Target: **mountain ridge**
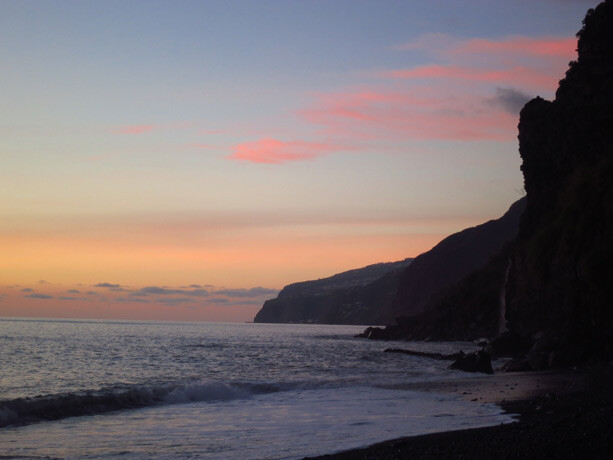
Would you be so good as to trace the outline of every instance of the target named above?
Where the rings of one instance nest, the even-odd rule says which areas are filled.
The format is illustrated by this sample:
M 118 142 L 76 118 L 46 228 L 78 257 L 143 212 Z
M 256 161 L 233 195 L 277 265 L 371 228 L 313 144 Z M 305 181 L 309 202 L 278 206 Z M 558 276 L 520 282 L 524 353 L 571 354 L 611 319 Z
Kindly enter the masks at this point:
M 350 270 L 324 279 L 294 283 L 283 288 L 275 299 L 267 300 L 254 318 L 254 322 L 281 322 L 348 324 L 391 324 L 399 316 L 414 315 L 430 304 L 438 293 L 449 287 L 474 270 L 481 268 L 494 255 L 517 233 L 520 217 L 524 207 L 524 199 L 520 199 L 501 217 L 463 230 L 445 238 L 431 249 L 415 258 L 393 263 L 374 264 L 360 269 Z M 412 310 L 403 304 L 406 294 L 400 292 L 407 278 L 412 281 L 409 292 L 410 300 L 417 299 L 422 303 Z M 411 268 L 417 263 L 417 270 Z

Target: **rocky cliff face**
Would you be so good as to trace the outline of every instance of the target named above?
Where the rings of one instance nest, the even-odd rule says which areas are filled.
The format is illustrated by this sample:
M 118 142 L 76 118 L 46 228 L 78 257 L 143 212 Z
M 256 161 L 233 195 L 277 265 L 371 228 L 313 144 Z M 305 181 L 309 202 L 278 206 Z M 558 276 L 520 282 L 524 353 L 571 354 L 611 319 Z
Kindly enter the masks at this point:
M 323 279 L 296 283 L 286 286 L 275 299 L 268 300 L 257 314 L 253 322 L 272 323 L 309 323 L 332 324 L 383 324 L 389 319 L 382 316 L 388 309 L 397 291 L 398 279 L 403 270 L 411 263 L 413 259 L 407 259 L 398 262 L 377 264 L 345 272 Z
M 520 152 L 527 196 L 527 206 L 512 254 L 506 297 L 508 328 L 533 345 L 528 357 L 533 368 L 580 363 L 592 358 L 613 358 L 613 308 L 612 295 L 613 271 L 610 261 L 613 250 L 613 86 L 613 0 L 608 0 L 588 12 L 582 29 L 578 34 L 578 60 L 572 63 L 552 102 L 537 98 L 529 102 L 520 113 L 519 134 Z

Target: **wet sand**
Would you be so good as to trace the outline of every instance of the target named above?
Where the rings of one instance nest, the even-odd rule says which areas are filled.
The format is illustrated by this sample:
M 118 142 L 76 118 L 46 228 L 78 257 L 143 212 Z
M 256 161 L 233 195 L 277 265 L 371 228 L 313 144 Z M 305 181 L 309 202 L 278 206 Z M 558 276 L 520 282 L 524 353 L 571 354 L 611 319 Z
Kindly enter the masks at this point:
M 576 370 L 497 374 L 490 376 L 436 382 L 413 383 L 394 387 L 422 391 L 455 394 L 470 401 L 499 404 L 509 413 L 518 415 L 518 422 L 490 427 L 439 433 L 404 438 L 383 442 L 369 447 L 318 457 L 327 460 L 428 459 L 557 458 L 575 458 L 606 459 L 613 458 L 613 363 Z
M 525 372 L 517 373 L 498 373 L 494 375 L 483 375 L 433 382 L 421 382 L 398 385 L 390 388 L 449 394 L 454 394 L 466 400 L 487 403 L 501 404 L 511 401 L 532 399 L 551 392 L 558 394 L 574 392 L 583 389 L 588 385 L 586 372 L 568 370 L 570 371 L 561 371 Z

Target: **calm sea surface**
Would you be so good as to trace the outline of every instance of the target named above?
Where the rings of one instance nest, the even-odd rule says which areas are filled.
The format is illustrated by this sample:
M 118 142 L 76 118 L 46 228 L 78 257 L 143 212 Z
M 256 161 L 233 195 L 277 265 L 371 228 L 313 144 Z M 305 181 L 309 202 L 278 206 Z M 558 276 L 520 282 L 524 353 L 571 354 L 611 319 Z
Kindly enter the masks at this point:
M 0 319 L 0 456 L 34 458 L 114 458 L 137 459 L 162 458 L 261 459 L 297 458 L 348 449 L 402 436 L 497 424 L 510 421 L 497 406 L 467 402 L 451 396 L 389 389 L 385 386 L 420 380 L 438 380 L 468 375 L 446 369 L 447 362 L 381 352 L 385 347 L 396 346 L 446 353 L 473 350 L 471 343 L 384 343 L 352 338 L 365 327 L 347 326 L 138 322 L 12 319 Z

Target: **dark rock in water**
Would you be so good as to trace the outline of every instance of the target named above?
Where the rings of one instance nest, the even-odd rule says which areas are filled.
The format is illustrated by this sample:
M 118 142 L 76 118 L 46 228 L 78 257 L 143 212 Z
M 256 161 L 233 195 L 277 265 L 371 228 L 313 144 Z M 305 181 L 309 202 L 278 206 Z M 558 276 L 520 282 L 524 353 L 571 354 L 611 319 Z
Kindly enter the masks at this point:
M 385 329 L 378 327 L 368 327 L 364 332 L 355 336 L 357 338 L 364 338 L 374 340 L 393 340 L 386 333 Z
M 384 352 L 389 353 L 396 353 L 410 355 L 410 356 L 425 357 L 438 360 L 457 360 L 465 356 L 464 352 L 460 352 L 448 355 L 443 354 L 439 353 L 428 352 L 424 352 L 413 350 L 401 349 L 393 348 L 389 348 L 384 350 Z
M 377 327 L 369 327 L 362 333 L 355 336 L 357 338 L 364 338 L 374 340 L 411 340 L 411 331 L 414 326 L 414 322 L 419 320 L 415 318 L 399 317 L 396 320 L 396 324 L 387 326 L 385 328 Z
M 449 368 L 469 372 L 477 372 L 489 374 L 493 374 L 493 371 L 491 363 L 491 357 L 487 352 L 480 350 L 475 352 L 467 354 L 460 352 L 461 356 L 449 366 Z

